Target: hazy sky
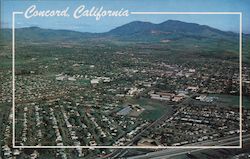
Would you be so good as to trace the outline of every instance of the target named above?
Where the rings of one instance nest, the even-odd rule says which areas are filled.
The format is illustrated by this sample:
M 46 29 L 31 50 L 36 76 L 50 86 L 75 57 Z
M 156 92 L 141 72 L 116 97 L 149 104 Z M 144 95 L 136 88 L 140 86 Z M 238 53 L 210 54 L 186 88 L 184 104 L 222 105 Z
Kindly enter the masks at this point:
M 91 9 L 92 6 L 99 7 L 103 6 L 106 9 L 113 9 L 120 10 L 121 8 L 128 9 L 130 12 L 135 11 L 150 11 L 183 12 L 242 12 L 243 16 L 243 33 L 250 33 L 250 1 L 246 0 L 142 0 L 91 0 L 73 1 L 59 0 L 41 1 L 9 0 L 3 0 L 1 13 L 2 19 L 2 26 L 11 28 L 12 14 L 13 11 L 24 11 L 31 5 L 35 4 L 39 10 L 65 9 L 68 6 L 70 15 L 78 5 L 85 5 L 87 9 Z M 22 15 L 16 16 L 16 27 L 23 27 L 36 26 L 44 28 L 59 29 L 66 29 L 87 32 L 105 32 L 116 27 L 136 20 L 143 21 L 147 21 L 155 23 L 160 23 L 169 19 L 185 21 L 186 22 L 192 22 L 211 26 L 222 30 L 229 31 L 239 32 L 239 15 L 131 15 L 127 17 L 104 17 L 100 20 L 96 21 L 95 17 L 84 17 L 79 19 L 60 17 L 38 17 L 27 19 Z

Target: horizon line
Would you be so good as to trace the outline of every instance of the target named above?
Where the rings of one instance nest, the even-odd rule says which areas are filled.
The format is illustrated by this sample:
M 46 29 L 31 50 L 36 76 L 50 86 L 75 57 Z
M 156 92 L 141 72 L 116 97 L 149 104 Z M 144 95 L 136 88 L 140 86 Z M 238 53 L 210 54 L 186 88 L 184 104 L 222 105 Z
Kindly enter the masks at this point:
M 209 25 L 202 24 L 191 22 L 184 21 L 172 19 L 168 19 L 168 20 L 163 21 L 159 23 L 155 23 L 148 21 L 137 20 L 131 21 L 127 23 L 123 24 L 119 26 L 117 26 L 108 30 L 108 31 L 99 32 L 83 31 L 78 30 L 74 29 L 52 28 L 42 27 L 38 25 L 32 25 L 28 26 L 16 27 L 16 29 L 21 29 L 32 28 L 36 28 L 52 30 L 59 31 L 70 31 L 82 33 L 89 33 L 98 34 L 110 32 L 110 31 L 122 26 L 135 22 L 150 23 L 156 25 L 157 25 L 170 21 L 183 22 L 181 23 L 195 24 L 201 26 L 206 26 L 215 29 L 225 32 L 229 32 L 237 34 L 239 34 L 239 32 L 230 30 L 226 30 L 220 29 L 216 27 L 213 27 Z M 10 26 L 6 27 L 4 26 L 3 25 L 0 29 L 12 29 L 12 27 Z M 244 34 L 250 34 L 250 32 L 241 32 Z M 6 24 L 5 22 L 1 22 L 1 24 Z

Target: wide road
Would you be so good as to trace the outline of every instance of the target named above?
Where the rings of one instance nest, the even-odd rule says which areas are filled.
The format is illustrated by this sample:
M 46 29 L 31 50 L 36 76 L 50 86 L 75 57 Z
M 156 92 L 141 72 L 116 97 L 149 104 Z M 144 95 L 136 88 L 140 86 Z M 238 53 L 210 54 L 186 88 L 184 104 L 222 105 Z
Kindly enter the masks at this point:
M 176 148 L 178 149 L 172 148 L 171 149 L 167 149 L 159 151 L 148 153 L 144 155 L 140 155 L 132 157 L 127 158 L 130 159 L 149 159 L 147 158 L 156 159 L 160 159 L 174 157 L 185 154 L 190 153 L 206 150 L 204 149 L 199 149 L 195 148 L 187 149 L 182 149 Z M 222 139 L 218 141 L 212 141 L 202 142 L 198 144 L 192 144 L 197 146 L 202 145 L 211 145 L 224 146 L 239 145 L 239 137 L 237 136 L 233 136 L 235 137 L 230 137 Z M 250 139 L 250 134 L 247 134 L 243 135 L 243 142 L 249 141 Z M 187 145 L 190 146 L 192 145 Z

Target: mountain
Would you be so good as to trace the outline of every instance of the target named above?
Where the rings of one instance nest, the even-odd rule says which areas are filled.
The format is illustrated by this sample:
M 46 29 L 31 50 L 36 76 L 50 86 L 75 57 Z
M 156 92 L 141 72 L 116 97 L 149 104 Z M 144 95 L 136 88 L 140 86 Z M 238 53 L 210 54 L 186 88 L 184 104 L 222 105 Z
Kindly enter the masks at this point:
M 25 43 L 29 44 L 31 43 L 57 44 L 72 43 L 77 44 L 94 45 L 108 42 L 116 45 L 125 44 L 133 45 L 139 43 L 142 47 L 152 49 L 152 45 L 148 45 L 148 43 L 153 44 L 158 44 L 157 49 L 161 49 L 161 51 L 172 50 L 172 52 L 182 52 L 187 51 L 199 54 L 201 53 L 207 56 L 217 56 L 219 52 L 222 56 L 230 55 L 230 58 L 238 57 L 239 53 L 239 34 L 237 33 L 223 31 L 209 26 L 190 23 L 174 20 L 168 20 L 158 24 L 148 22 L 136 21 L 120 26 L 104 33 L 88 33 L 66 30 L 43 29 L 38 27 L 18 28 L 16 30 L 16 40 L 18 44 Z M 1 31 L 0 42 L 11 42 L 12 34 L 11 29 L 2 29 Z M 249 34 L 243 34 L 243 55 L 249 57 L 250 46 L 246 44 L 250 39 Z
M 95 34 L 91 33 L 84 33 L 75 31 L 67 30 L 61 30 L 45 29 L 37 27 L 28 27 L 24 28 L 17 28 L 15 32 L 16 39 L 23 42 L 70 42 L 75 41 L 73 42 L 80 41 L 84 38 L 87 38 L 94 37 Z M 12 32 L 11 29 L 4 29 L 4 31 L 2 31 L 2 37 L 6 39 L 7 40 L 11 40 L 12 36 L 11 37 Z
M 225 32 L 205 25 L 201 25 L 193 23 L 188 23 L 175 20 L 169 20 L 159 24 L 155 24 L 147 22 L 135 21 L 116 28 L 112 30 L 107 33 L 108 34 L 119 39 L 126 40 L 152 41 L 169 40 L 175 40 L 183 38 L 188 38 L 186 37 L 197 39 L 207 38 L 222 39 L 228 39 L 237 38 L 237 34 L 236 34 L 232 32 Z
M 110 40 L 130 41 L 137 42 L 166 42 L 172 40 L 180 40 L 189 39 L 200 40 L 205 38 L 216 39 L 222 39 L 236 42 L 239 36 L 235 33 L 222 31 L 205 25 L 199 25 L 199 24 L 183 22 L 175 20 L 169 20 L 159 24 L 154 24 L 149 22 L 135 21 L 121 26 L 111 30 L 105 33 L 84 33 L 75 31 L 65 30 L 60 30 L 44 29 L 37 27 L 20 28 L 16 29 L 16 39 L 23 41 L 33 41 L 37 42 L 42 41 L 50 41 L 79 42 L 86 40 L 96 40 L 98 39 L 105 40 L 103 39 Z M 2 34 L 7 40 L 11 39 L 11 29 L 4 29 Z

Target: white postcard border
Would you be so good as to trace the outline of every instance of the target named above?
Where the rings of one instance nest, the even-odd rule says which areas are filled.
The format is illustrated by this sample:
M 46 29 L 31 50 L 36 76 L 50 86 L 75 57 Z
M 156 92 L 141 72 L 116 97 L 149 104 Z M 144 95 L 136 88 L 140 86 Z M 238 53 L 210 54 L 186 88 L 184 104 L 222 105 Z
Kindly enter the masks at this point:
M 240 126 L 239 139 L 240 137 L 239 146 L 201 146 L 203 145 L 197 146 L 19 146 L 15 145 L 15 16 L 17 15 L 21 15 L 24 13 L 22 12 L 12 12 L 12 111 L 13 115 L 12 126 L 12 147 L 15 148 L 28 148 L 35 149 L 46 148 L 46 149 L 50 148 L 54 149 L 61 148 L 88 148 L 92 149 L 99 148 L 113 148 L 111 149 L 117 148 L 121 149 L 132 148 L 136 148 L 157 149 L 171 148 L 178 149 L 222 149 L 220 148 L 227 149 L 238 148 L 242 148 L 243 144 L 242 137 L 242 12 L 130 12 L 131 15 L 160 15 L 171 14 L 182 15 L 186 14 L 190 15 L 194 15 L 198 14 L 203 15 L 225 15 L 230 14 L 239 15 L 240 20 L 239 37 L 239 68 L 240 90 L 239 111 L 240 119 L 239 124 Z

